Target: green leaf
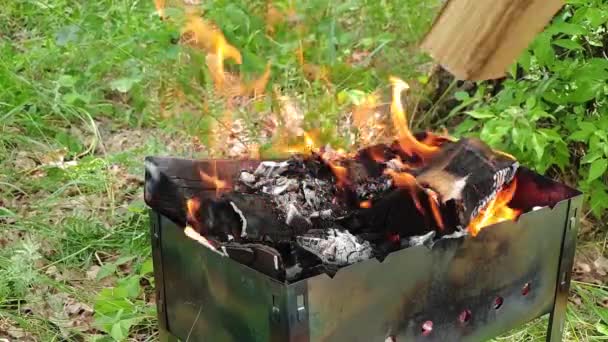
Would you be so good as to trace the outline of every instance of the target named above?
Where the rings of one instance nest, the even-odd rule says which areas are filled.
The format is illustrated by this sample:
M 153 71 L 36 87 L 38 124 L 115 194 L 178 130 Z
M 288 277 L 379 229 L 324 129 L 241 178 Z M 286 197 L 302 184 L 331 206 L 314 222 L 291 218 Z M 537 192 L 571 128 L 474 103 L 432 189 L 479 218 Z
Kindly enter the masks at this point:
M 587 153 L 582 159 L 581 157 L 581 162 L 582 164 L 586 164 L 591 163 L 603 156 L 603 153 L 598 151 L 593 151 L 589 153 Z
M 121 341 L 125 339 L 128 335 L 128 329 L 125 330 L 121 320 L 119 321 L 113 325 L 110 332 L 110 336 L 115 340 L 117 341 Z
M 607 325 L 600 322 L 596 323 L 596 327 L 595 325 L 597 331 L 605 336 L 608 336 L 608 327 Z
M 118 265 L 122 265 L 136 258 L 134 257 L 136 256 L 123 256 L 119 258 L 113 263 L 118 266 Z
M 148 258 L 141 264 L 139 272 L 140 275 L 146 275 L 152 273 L 153 273 L 153 262 L 152 258 Z
M 73 42 L 77 40 L 80 29 L 77 25 L 69 25 L 63 27 L 56 33 L 55 38 L 56 44 L 60 46 L 64 46 L 71 42 Z
M 553 24 L 548 28 L 549 33 L 550 32 L 554 33 L 562 33 L 570 35 L 585 35 L 587 32 L 585 28 L 583 26 L 569 23 L 565 22 L 557 22 Z
M 606 158 L 602 158 L 593 161 L 589 170 L 589 174 L 587 179 L 588 183 L 604 175 L 605 172 L 608 167 L 608 161 Z
M 138 297 L 140 293 L 141 289 L 139 282 L 141 277 L 135 276 L 131 276 L 126 278 L 125 278 L 118 281 L 118 285 L 115 289 L 115 293 L 120 297 L 124 297 L 134 299 Z
M 460 101 L 464 101 L 469 99 L 470 97 L 468 93 L 463 91 L 459 91 L 455 93 L 454 94 L 454 98 Z
M 608 10 L 601 10 L 598 8 L 588 7 L 585 16 L 592 28 L 596 28 L 608 21 Z
M 472 110 L 473 111 L 468 111 L 464 113 L 476 119 L 485 119 L 494 118 L 495 116 L 494 114 L 488 111 Z
M 538 135 L 534 134 L 532 134 L 531 141 L 532 147 L 534 150 L 536 154 L 538 160 L 541 160 L 544 154 L 545 144 L 545 142 L 541 139 L 540 139 Z
M 76 81 L 76 80 L 73 76 L 69 75 L 61 75 L 58 79 L 57 81 L 60 86 L 67 87 L 71 87 L 75 85 Z
M 113 263 L 106 263 L 100 268 L 97 274 L 96 279 L 99 280 L 106 278 L 108 276 L 112 275 L 116 272 L 117 268 L 117 265 Z
M 114 90 L 124 93 L 128 92 L 139 80 L 138 78 L 119 78 L 121 79 L 113 80 L 110 84 L 111 88 Z
M 526 71 L 530 71 L 531 62 L 531 58 L 532 56 L 529 50 L 527 50 L 519 57 L 518 62 L 522 68 Z
M 67 149 L 70 153 L 75 154 L 81 151 L 83 147 L 83 146 L 77 138 L 70 134 L 66 132 L 58 132 L 55 136 L 56 141 L 58 142 Z
M 559 39 L 554 41 L 553 40 L 553 44 L 564 48 L 570 50 L 582 50 L 583 48 L 578 42 L 568 39 Z
M 541 34 L 536 40 L 533 48 L 534 54 L 537 60 L 540 65 L 549 67 L 554 64 L 555 58 L 555 54 L 554 50 L 551 45 L 551 37 L 546 34 Z

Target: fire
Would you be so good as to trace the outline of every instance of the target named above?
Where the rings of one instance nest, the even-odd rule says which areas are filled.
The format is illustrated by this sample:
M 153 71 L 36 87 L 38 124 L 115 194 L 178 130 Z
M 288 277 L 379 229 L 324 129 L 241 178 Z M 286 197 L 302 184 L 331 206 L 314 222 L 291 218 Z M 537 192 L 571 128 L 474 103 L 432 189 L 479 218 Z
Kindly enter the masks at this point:
M 242 64 L 242 56 L 239 50 L 234 46 L 228 42 L 221 30 L 211 23 L 202 18 L 196 11 L 192 10 L 188 14 L 186 23 L 182 31 L 183 42 L 207 52 L 206 64 L 214 83 L 216 90 L 226 97 L 249 96 L 255 96 L 264 93 L 265 88 L 270 78 L 270 63 L 267 63 L 265 70 L 261 76 L 250 82 L 246 82 L 238 75 L 225 71 L 224 60 L 232 60 L 237 64 Z
M 217 175 L 217 166 L 215 162 L 211 165 L 213 165 L 213 176 L 208 174 L 205 172 L 201 170 L 199 170 L 199 174 L 202 181 L 213 186 L 216 190 L 216 196 L 218 196 L 220 191 L 220 189 L 228 187 L 227 186 L 227 182 L 218 178 L 218 177 L 214 175 Z
M 385 172 L 392 178 L 395 185 L 400 188 L 406 189 L 410 194 L 418 210 L 424 215 L 424 211 L 417 193 L 419 188 L 418 184 L 414 176 L 408 173 L 402 172 L 397 172 L 388 168 Z
M 507 220 L 512 220 L 517 218 L 522 213 L 518 210 L 508 207 L 508 204 L 514 196 L 517 186 L 516 178 L 514 178 L 510 184 L 506 185 L 503 189 L 499 191 L 495 198 L 469 223 L 468 230 L 472 236 L 476 236 L 484 227 Z
M 348 170 L 346 167 L 338 165 L 338 164 L 329 160 L 326 160 L 327 165 L 329 166 L 333 173 L 336 178 L 336 183 L 339 188 L 343 188 L 347 186 L 349 184 L 348 175 Z
M 200 208 L 200 201 L 196 198 L 191 198 L 186 201 L 187 212 L 187 222 L 191 223 L 192 224 L 198 224 L 199 220 L 198 219 L 197 214 Z
M 427 190 L 427 192 L 429 200 L 430 207 L 434 218 L 439 228 L 442 230 L 445 228 L 443 221 L 443 220 L 439 207 L 439 199 L 437 195 L 434 191 L 430 190 Z
M 417 140 L 411 132 L 408 127 L 407 117 L 401 100 L 401 93 L 409 88 L 409 85 L 399 78 L 394 77 L 390 77 L 390 81 L 392 85 L 392 93 L 391 112 L 393 123 L 397 131 L 400 146 L 404 151 L 410 155 L 417 155 L 423 160 L 427 160 L 433 156 L 439 149 L 437 145 L 429 145 Z

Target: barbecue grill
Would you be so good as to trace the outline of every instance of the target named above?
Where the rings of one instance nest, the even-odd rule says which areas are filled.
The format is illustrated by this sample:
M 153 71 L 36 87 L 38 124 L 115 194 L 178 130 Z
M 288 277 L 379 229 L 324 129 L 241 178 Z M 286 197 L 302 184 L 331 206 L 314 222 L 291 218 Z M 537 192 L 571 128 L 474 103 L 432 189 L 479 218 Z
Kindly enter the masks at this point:
M 561 341 L 563 332 L 582 196 L 578 191 L 521 167 L 517 171 L 518 186 L 511 204 L 526 211 L 515 221 L 505 221 L 485 228 L 475 237 L 469 235 L 439 240 L 431 246 L 416 246 L 393 252 L 380 261 L 374 258 L 341 268 L 333 277 L 321 274 L 292 283 L 282 282 L 209 249 L 184 234 L 186 213 L 175 194 L 213 198 L 224 190 L 201 182 L 198 170 L 214 168 L 221 179 L 233 179 L 240 170 L 255 167 L 260 161 L 197 161 L 177 158 L 149 157 L 146 162 L 155 165 L 155 174 L 146 173 L 146 200 L 150 207 L 152 244 L 160 336 L 163 341 L 359 341 L 484 341 L 546 314 L 550 314 L 546 341 Z

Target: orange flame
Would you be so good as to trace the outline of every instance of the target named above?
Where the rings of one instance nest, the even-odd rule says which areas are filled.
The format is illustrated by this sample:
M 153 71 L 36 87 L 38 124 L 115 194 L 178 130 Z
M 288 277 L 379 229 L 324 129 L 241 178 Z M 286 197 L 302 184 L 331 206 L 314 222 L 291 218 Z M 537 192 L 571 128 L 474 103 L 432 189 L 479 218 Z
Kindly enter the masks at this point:
M 442 216 L 439 207 L 439 200 L 436 193 L 433 191 L 427 191 L 427 193 L 429 197 L 429 202 L 432 213 L 436 223 L 441 230 L 444 230 L 445 226 L 444 225 Z
M 517 182 L 515 177 L 511 182 L 498 192 L 496 196 L 469 224 L 468 229 L 471 235 L 476 236 L 484 227 L 507 220 L 512 220 L 518 217 L 522 213 L 518 210 L 508 207 L 508 204 L 514 196 L 517 186 Z
M 214 25 L 206 21 L 195 12 L 191 12 L 182 31 L 183 35 L 187 35 L 191 38 L 187 41 L 192 45 L 198 47 L 206 51 L 207 53 L 216 55 L 222 62 L 227 59 L 231 59 L 238 64 L 242 64 L 242 57 L 240 51 L 228 42 L 222 32 Z
M 424 210 L 421 204 L 420 200 L 418 196 L 418 191 L 419 187 L 417 182 L 414 176 L 408 173 L 402 172 L 397 172 L 388 168 L 385 172 L 393 179 L 395 186 L 405 189 L 409 192 L 418 210 L 424 215 Z
M 399 78 L 393 77 L 389 78 L 393 88 L 392 95 L 391 112 L 393 123 L 399 136 L 399 143 L 401 148 L 407 153 L 411 155 L 418 155 L 422 160 L 427 160 L 435 154 L 438 150 L 438 146 L 428 145 L 417 140 L 408 128 L 409 127 L 401 99 L 401 93 L 405 90 L 409 89 L 409 85 Z
M 216 196 L 218 196 L 221 189 L 226 188 L 227 186 L 227 182 L 218 178 L 216 175 L 217 175 L 217 165 L 214 161 L 212 164 L 213 169 L 212 170 L 213 175 L 210 175 L 205 172 L 201 170 L 199 170 L 199 174 L 202 181 L 213 186 L 216 190 Z
M 328 160 L 326 160 L 326 161 L 333 173 L 336 178 L 337 187 L 342 188 L 348 185 L 349 182 L 348 177 L 348 171 L 346 167 L 338 165 L 335 163 Z
M 200 201 L 196 198 L 191 198 L 189 199 L 188 199 L 186 204 L 187 210 L 187 221 L 190 223 L 194 224 L 198 224 L 199 221 L 196 215 L 200 208 Z

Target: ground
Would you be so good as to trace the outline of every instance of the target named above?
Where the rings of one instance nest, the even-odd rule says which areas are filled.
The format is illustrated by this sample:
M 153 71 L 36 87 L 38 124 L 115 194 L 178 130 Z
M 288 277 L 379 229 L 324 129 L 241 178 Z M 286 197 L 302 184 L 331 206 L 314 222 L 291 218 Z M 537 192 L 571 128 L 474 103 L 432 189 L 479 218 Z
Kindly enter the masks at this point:
M 189 157 L 238 156 L 248 153 L 274 153 L 276 145 L 294 141 L 273 138 L 311 130 L 317 139 L 346 149 L 388 130 L 366 108 L 376 89 L 382 103 L 389 75 L 397 75 L 413 85 L 408 104 L 415 126 L 424 126 L 442 114 L 432 97 L 443 81 L 432 80 L 433 62 L 417 51 L 415 43 L 428 28 L 440 1 L 381 1 L 353 0 L 337 3 L 320 1 L 267 3 L 260 1 L 214 1 L 197 6 L 224 31 L 227 40 L 241 51 L 242 65 L 227 62 L 229 84 L 236 76 L 250 81 L 263 74 L 268 61 L 272 67 L 265 94 L 221 94 L 205 62 L 204 50 L 179 38 L 184 19 L 183 4 L 168 2 L 164 20 L 160 20 L 153 1 L 104 0 L 80 2 L 66 0 L 8 1 L 0 14 L 0 313 L 0 336 L 22 341 L 83 340 L 156 340 L 156 335 L 147 212 L 142 196 L 143 158 L 148 155 L 169 155 Z M 608 259 L 602 258 L 606 241 L 581 243 L 564 340 L 588 341 L 607 338 L 608 328 L 598 317 L 606 321 Z M 497 339 L 501 341 L 543 340 L 546 318 Z M 352 132 L 352 125 L 359 127 L 358 135 Z

